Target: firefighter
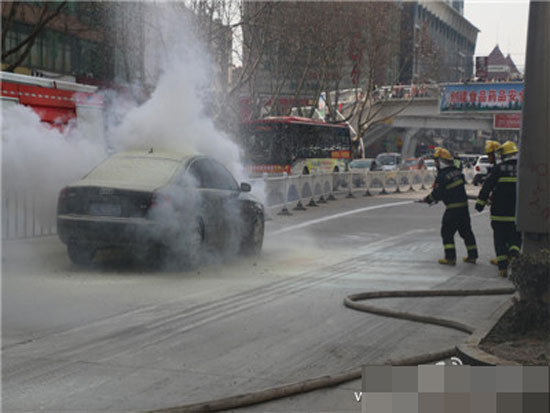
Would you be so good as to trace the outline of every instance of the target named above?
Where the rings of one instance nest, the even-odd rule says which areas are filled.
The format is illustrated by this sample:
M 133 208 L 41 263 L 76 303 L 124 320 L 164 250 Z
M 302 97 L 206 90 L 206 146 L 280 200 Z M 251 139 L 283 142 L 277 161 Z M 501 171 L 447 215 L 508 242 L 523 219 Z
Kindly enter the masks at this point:
M 496 254 L 496 258 L 500 276 L 506 277 L 510 258 L 514 258 L 518 256 L 521 250 L 521 233 L 516 230 L 515 219 L 516 190 L 517 180 L 517 161 L 518 149 L 516 144 L 510 140 L 500 146 L 499 150 L 501 162 L 493 167 L 491 173 L 486 180 L 477 199 L 475 209 L 480 212 L 484 209 L 488 199 L 492 194 L 491 215 L 491 225 L 493 229 L 493 235 Z
M 485 144 L 485 152 L 488 157 L 489 161 L 492 166 L 490 169 L 488 168 L 487 176 L 489 176 L 493 167 L 497 164 L 497 154 L 501 144 L 497 141 L 489 140 Z M 490 263 L 496 266 L 498 265 L 497 258 L 491 258 Z
M 500 143 L 496 141 L 491 140 L 487 140 L 485 144 L 485 152 L 488 157 L 489 161 L 493 166 L 496 165 L 497 161 L 497 157 L 496 156 L 498 151 L 500 147 Z
M 454 161 L 449 151 L 443 148 L 437 147 L 433 155 L 438 172 L 436 179 L 434 183 L 432 192 L 421 201 L 431 204 L 442 200 L 446 206 L 446 209 L 442 219 L 441 234 L 443 241 L 445 257 L 437 261 L 444 265 L 456 265 L 456 251 L 454 241 L 454 236 L 457 230 L 465 242 L 468 256 L 463 258 L 464 262 L 475 264 L 478 254 L 475 237 L 472 231 L 468 206 L 467 195 L 465 189 L 465 178 L 461 171 L 454 166 Z

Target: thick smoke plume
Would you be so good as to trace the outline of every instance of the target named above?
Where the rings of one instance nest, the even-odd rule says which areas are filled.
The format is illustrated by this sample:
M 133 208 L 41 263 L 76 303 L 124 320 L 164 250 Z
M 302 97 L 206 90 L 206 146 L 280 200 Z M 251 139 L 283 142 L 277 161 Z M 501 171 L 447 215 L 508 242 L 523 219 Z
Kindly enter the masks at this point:
M 56 197 L 62 187 L 81 178 L 112 151 L 145 150 L 198 153 L 209 155 L 226 165 L 239 179 L 244 175 L 239 159 L 239 148 L 227 135 L 217 129 L 207 115 L 208 109 L 204 102 L 214 97 L 213 76 L 214 70 L 208 56 L 185 27 L 185 21 L 172 16 L 160 13 L 167 20 L 162 23 L 164 52 L 156 55 L 155 65 L 160 75 L 150 98 L 140 105 L 134 102 L 119 103 L 123 100 L 113 96 L 116 92 L 108 91 L 115 106 L 105 108 L 105 135 L 93 141 L 85 140 L 78 126 L 63 133 L 46 127 L 32 110 L 21 105 L 15 105 L 2 109 L 2 194 L 4 198 L 14 191 L 30 193 L 42 201 L 42 207 L 36 212 L 51 221 L 55 220 Z

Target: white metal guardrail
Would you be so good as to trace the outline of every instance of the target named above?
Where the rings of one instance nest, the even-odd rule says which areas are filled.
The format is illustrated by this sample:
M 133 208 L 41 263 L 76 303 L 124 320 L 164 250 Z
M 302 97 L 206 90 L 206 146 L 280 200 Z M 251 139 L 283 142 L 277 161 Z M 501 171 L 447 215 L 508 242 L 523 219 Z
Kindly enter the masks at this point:
M 290 214 L 290 210 L 304 210 L 308 207 L 314 207 L 334 199 L 336 194 L 352 197 L 357 193 L 361 193 L 365 196 L 421 190 L 430 188 L 435 178 L 435 171 L 421 170 L 411 170 L 407 171 L 379 171 L 327 173 L 321 174 L 269 176 L 265 174 L 260 178 L 249 179 L 254 191 L 263 191 L 265 205 L 271 210 L 280 210 L 279 214 Z M 32 194 L 11 192 L 7 191 L 2 193 L 2 240 L 11 240 L 29 238 L 56 234 L 56 217 L 51 215 L 52 206 L 47 207 L 38 200 Z M 472 183 L 474 175 L 474 170 L 470 168 L 463 170 L 467 183 Z
M 46 207 L 43 202 L 32 194 L 24 192 L 2 191 L 2 240 L 11 240 L 43 236 L 56 234 L 56 218 L 51 207 Z

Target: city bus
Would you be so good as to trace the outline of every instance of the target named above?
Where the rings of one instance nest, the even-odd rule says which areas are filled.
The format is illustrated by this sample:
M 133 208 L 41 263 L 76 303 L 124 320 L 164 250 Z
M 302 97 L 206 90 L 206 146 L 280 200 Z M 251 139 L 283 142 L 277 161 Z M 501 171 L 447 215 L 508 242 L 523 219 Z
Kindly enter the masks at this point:
M 331 124 L 306 118 L 286 116 L 287 117 L 273 117 L 245 122 L 241 126 L 241 142 L 244 153 L 244 162 L 249 173 L 255 175 L 266 173 L 271 174 L 302 174 L 336 172 L 342 172 L 346 170 L 353 152 L 350 128 L 344 124 Z

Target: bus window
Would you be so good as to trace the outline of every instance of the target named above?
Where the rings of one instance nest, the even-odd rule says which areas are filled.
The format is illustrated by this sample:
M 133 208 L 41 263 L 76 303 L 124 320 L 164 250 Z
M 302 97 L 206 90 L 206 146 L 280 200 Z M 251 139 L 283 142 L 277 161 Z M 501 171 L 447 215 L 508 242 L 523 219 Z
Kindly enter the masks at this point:
M 252 170 L 259 172 L 270 171 L 294 170 L 295 165 L 299 174 L 304 168 L 299 163 L 310 159 L 330 159 L 330 162 L 315 163 L 316 169 L 331 172 L 337 168 L 342 171 L 344 167 L 343 162 L 350 158 L 351 148 L 350 132 L 349 127 L 342 125 L 325 124 L 313 121 L 301 120 L 297 121 L 289 117 L 281 117 L 280 120 L 273 119 L 256 121 L 243 125 L 242 143 L 247 157 L 243 160 L 252 165 Z

